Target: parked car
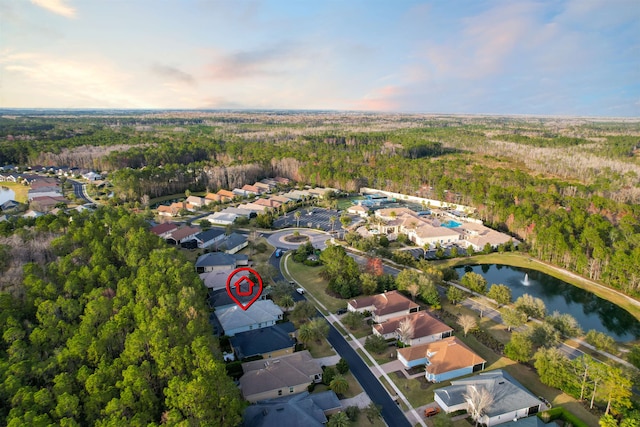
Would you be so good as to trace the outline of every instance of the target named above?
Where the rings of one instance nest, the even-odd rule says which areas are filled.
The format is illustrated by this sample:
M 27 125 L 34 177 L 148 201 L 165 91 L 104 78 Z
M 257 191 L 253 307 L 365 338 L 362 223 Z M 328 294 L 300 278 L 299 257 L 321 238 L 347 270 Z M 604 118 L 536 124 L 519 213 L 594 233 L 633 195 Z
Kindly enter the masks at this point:
M 427 407 L 424 412 L 425 417 L 431 417 L 437 415 L 441 411 L 439 407 L 435 406 L 437 407 Z
M 298 293 L 301 295 L 305 294 L 304 293 L 304 289 L 302 288 L 297 288 L 296 291 Z
M 347 311 L 347 309 L 345 308 L 340 308 L 342 309 L 338 309 L 336 312 L 337 315 L 341 315 L 346 313 Z

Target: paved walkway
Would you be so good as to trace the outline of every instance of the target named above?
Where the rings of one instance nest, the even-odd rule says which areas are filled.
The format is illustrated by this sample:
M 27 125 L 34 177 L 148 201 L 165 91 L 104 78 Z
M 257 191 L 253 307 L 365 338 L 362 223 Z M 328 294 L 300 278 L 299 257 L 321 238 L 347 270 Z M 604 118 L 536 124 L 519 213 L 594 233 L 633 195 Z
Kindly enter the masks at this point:
M 342 404 L 343 410 L 350 406 L 356 406 L 363 409 L 369 406 L 371 402 L 371 400 L 365 391 L 355 396 L 356 397 L 341 400 L 340 403 Z
M 341 358 L 340 355 L 335 355 L 333 356 L 323 357 L 314 359 L 322 366 L 333 366 L 337 364 Z

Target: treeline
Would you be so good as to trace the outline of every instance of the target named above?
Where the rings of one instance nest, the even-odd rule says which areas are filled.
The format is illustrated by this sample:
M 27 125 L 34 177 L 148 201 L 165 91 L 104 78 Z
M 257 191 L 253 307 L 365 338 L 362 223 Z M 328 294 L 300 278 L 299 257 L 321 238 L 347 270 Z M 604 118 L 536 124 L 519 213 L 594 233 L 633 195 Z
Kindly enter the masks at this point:
M 242 407 L 238 390 L 228 377 L 209 324 L 203 285 L 192 268 L 176 251 L 148 232 L 144 221 L 121 210 L 101 209 L 92 215 L 76 215 L 57 232 L 62 235 L 51 242 L 51 247 L 59 259 L 46 265 L 30 264 L 25 267 L 24 298 L 0 292 L 0 424 L 11 426 L 59 424 L 68 426 L 85 425 L 238 425 Z

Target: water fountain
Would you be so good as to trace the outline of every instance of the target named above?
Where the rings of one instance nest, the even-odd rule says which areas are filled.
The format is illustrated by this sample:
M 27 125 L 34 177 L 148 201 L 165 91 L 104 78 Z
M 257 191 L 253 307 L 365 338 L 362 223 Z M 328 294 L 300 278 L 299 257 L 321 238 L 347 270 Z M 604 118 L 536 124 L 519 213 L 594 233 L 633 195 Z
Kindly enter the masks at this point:
M 528 273 L 525 273 L 524 279 L 520 282 L 525 286 L 529 286 L 530 282 L 529 283 Z

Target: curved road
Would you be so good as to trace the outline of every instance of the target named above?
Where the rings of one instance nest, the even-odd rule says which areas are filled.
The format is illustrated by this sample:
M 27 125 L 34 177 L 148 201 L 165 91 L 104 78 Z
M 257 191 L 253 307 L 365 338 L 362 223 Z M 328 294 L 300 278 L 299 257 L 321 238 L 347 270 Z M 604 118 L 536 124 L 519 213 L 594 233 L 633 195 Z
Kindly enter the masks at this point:
M 285 241 L 283 237 L 290 235 L 295 231 L 298 231 L 302 235 L 308 236 L 314 247 L 322 250 L 326 248 L 326 241 L 332 237 L 328 233 L 316 230 L 313 230 L 305 228 L 292 228 L 271 233 L 267 238 L 269 244 L 277 248 L 281 248 L 289 250 L 292 249 L 296 249 L 304 242 L 298 243 L 290 243 Z

